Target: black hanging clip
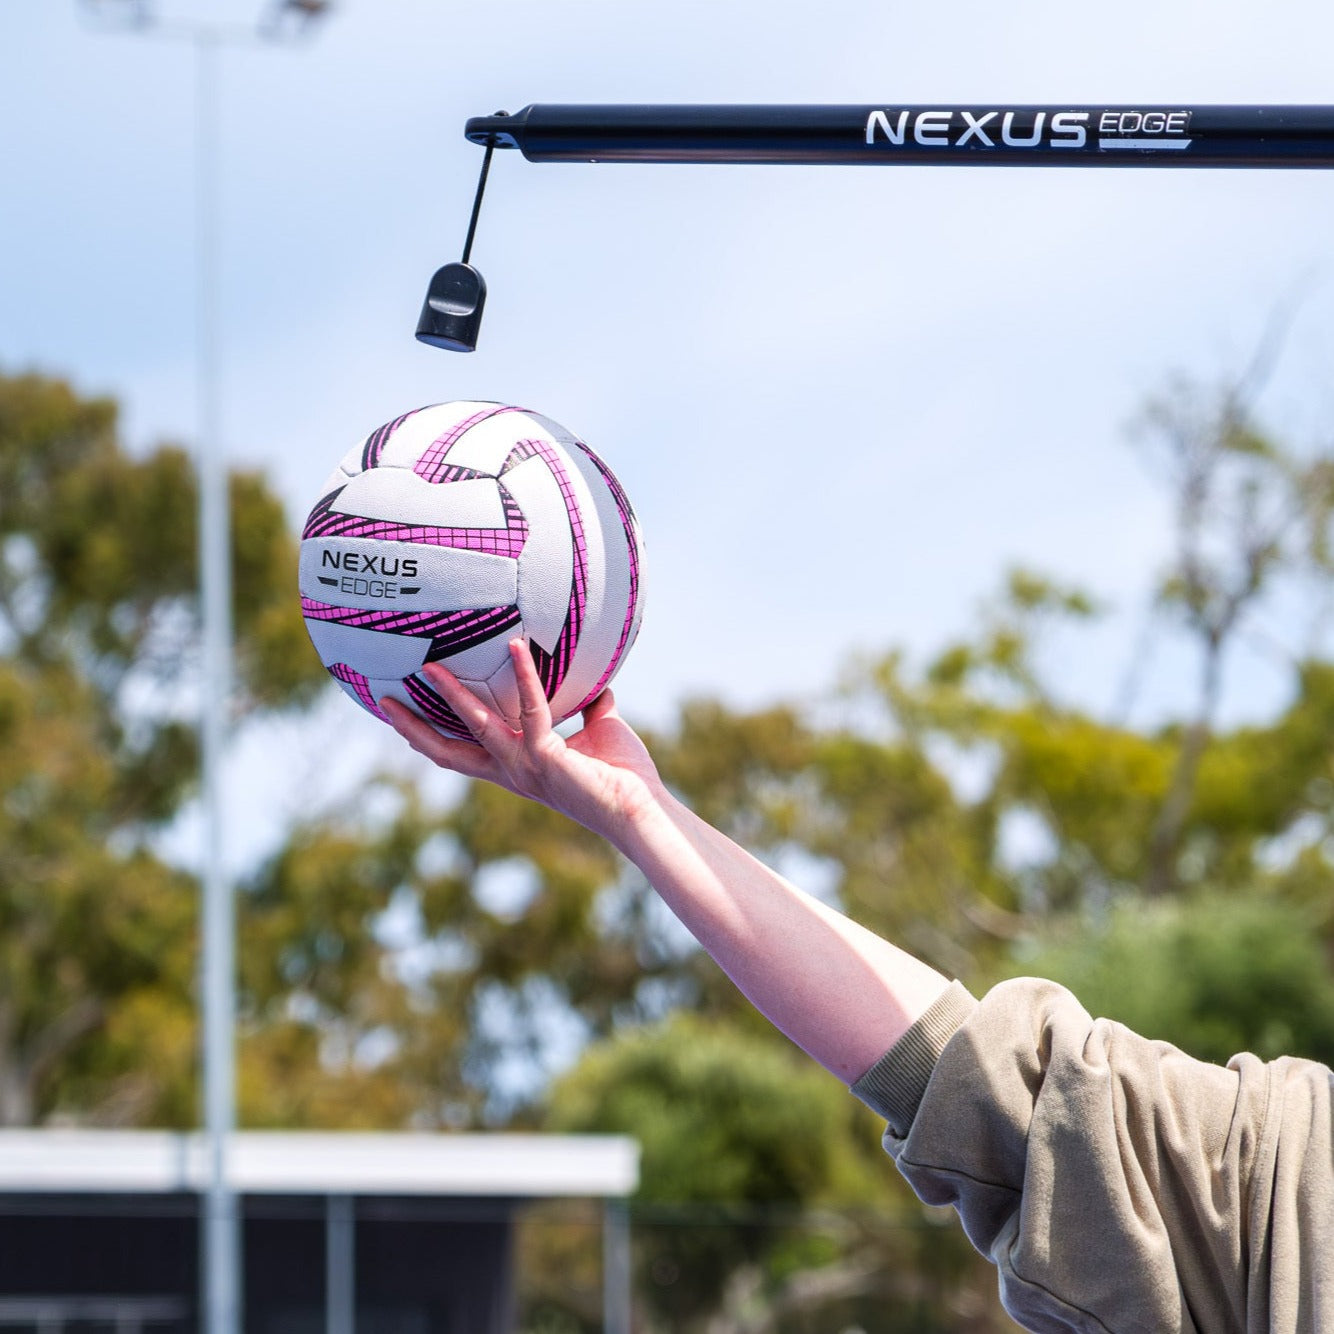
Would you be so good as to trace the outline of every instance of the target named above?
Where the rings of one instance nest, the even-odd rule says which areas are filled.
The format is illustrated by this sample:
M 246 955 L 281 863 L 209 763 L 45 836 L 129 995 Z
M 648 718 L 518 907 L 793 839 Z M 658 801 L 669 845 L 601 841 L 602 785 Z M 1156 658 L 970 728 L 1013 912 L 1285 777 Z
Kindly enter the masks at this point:
M 469 262 L 483 196 L 495 144 L 495 136 L 488 136 L 484 156 L 461 261 L 449 263 L 438 269 L 431 279 L 416 330 L 416 339 L 433 346 L 460 352 L 475 351 L 486 295 L 486 284 L 481 274 Z M 505 116 L 503 111 L 494 114 Z

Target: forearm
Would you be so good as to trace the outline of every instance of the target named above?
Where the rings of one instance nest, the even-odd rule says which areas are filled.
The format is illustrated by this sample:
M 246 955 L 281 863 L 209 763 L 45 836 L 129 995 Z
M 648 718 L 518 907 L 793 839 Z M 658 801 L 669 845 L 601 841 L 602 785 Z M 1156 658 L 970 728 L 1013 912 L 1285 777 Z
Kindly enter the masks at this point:
M 518 638 L 509 644 L 520 701 L 521 732 L 485 705 L 440 664 L 428 664 L 422 671 L 473 732 L 477 745 L 445 737 L 393 699 L 380 701 L 390 721 L 415 748 L 441 765 L 471 777 L 485 779 L 556 809 L 610 840 L 641 869 L 671 909 L 755 1006 L 789 1037 L 843 1081 L 853 1083 L 888 1050 L 947 987 L 945 977 L 796 888 L 690 812 L 667 791 L 641 741 L 617 714 L 611 692 L 605 692 L 584 711 L 584 728 L 567 742 L 552 730 L 549 706 L 526 643 Z
M 883 1055 L 948 986 L 944 976 L 796 887 L 662 791 L 619 832 L 617 845 L 643 872 L 666 903 L 737 986 L 772 1023 L 845 1083 L 852 1083 Z

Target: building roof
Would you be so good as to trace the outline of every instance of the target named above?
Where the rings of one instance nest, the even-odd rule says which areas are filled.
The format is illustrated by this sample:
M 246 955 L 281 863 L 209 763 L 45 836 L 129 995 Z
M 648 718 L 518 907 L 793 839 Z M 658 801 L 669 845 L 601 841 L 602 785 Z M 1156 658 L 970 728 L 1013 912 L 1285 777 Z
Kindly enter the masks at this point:
M 231 1137 L 227 1171 L 232 1188 L 242 1193 L 545 1197 L 549 1196 L 618 1196 L 630 1194 L 638 1183 L 639 1145 L 631 1137 L 498 1134 L 446 1134 L 239 1132 Z M 207 1142 L 202 1135 L 164 1131 L 0 1130 L 0 1193 L 164 1193 L 202 1190 L 208 1182 Z

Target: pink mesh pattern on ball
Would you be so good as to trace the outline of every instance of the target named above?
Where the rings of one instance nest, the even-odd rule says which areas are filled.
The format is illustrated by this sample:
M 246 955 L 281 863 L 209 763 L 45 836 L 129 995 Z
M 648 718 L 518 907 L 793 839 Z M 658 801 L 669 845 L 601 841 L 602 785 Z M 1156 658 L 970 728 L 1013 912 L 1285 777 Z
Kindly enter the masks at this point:
M 627 543 L 629 566 L 630 588 L 625 619 L 615 652 L 597 684 L 579 705 L 576 712 L 580 711 L 597 698 L 610 680 L 629 645 L 638 603 L 640 578 L 639 561 L 639 546 L 636 536 L 638 526 L 637 519 L 627 496 L 618 480 L 596 454 L 581 442 L 575 441 L 578 446 L 595 466 L 607 485 L 615 500 Z
M 446 469 L 445 457 L 462 436 L 478 424 L 502 413 L 524 410 L 511 406 L 493 405 L 457 423 L 424 450 L 413 465 L 413 471 L 429 482 L 436 483 L 449 480 L 443 475 Z
M 336 663 L 329 666 L 327 670 L 336 679 L 352 687 L 358 698 L 369 711 L 384 721 L 388 721 L 371 692 L 368 679 L 362 674 L 344 663 Z
M 437 475 L 429 480 L 434 484 L 447 484 L 460 481 L 471 480 L 492 476 L 490 474 L 468 467 L 453 465 L 442 465 L 437 471 Z
M 573 554 L 573 571 L 567 615 L 554 648 L 549 652 L 536 643 L 529 645 L 547 698 L 552 698 L 565 678 L 577 646 L 587 610 L 588 550 L 582 515 L 571 478 L 559 451 L 543 440 L 531 439 L 518 442 L 501 469 L 501 475 L 528 458 L 541 457 L 557 482 L 564 500 L 571 531 Z
M 405 524 L 343 513 L 333 508 L 341 489 L 322 498 L 311 512 L 302 534 L 303 538 L 354 538 L 403 542 L 471 550 L 517 559 L 527 540 L 529 528 L 519 507 L 502 485 L 500 495 L 506 521 L 505 528 L 460 528 Z
M 327 524 L 334 523 L 349 517 L 331 509 L 333 504 L 344 488 L 340 487 L 319 499 L 313 507 L 303 528 L 302 539 L 326 535 L 323 530 Z
M 385 608 L 362 608 L 342 607 L 303 597 L 302 612 L 305 618 L 341 624 L 357 628 L 433 640 L 427 660 L 444 658 L 486 641 L 517 626 L 520 618 L 517 607 L 510 605 L 499 607 L 450 611 L 407 611 Z
M 472 734 L 456 713 L 440 695 L 418 677 L 411 676 L 404 679 L 404 686 L 409 696 L 420 711 L 432 724 L 445 733 L 458 739 L 474 741 Z
M 364 444 L 361 457 L 361 466 L 363 470 L 374 468 L 378 464 L 384 448 L 395 431 L 405 422 L 422 409 L 416 409 L 404 414 L 379 428 L 369 436 Z

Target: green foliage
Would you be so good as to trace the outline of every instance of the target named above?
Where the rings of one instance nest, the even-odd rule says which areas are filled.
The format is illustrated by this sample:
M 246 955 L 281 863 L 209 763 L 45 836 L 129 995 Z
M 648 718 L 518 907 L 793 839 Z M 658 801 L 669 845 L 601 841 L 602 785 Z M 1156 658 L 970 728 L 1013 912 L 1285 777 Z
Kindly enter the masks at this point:
M 995 718 L 992 725 L 1005 754 L 994 799 L 1006 807 L 1039 810 L 1062 853 L 1046 870 L 1038 901 L 1045 909 L 1076 907 L 1090 886 L 1093 867 L 1104 884 L 1127 885 L 1137 883 L 1146 870 L 1146 835 L 1167 790 L 1174 752 L 1169 742 L 1099 722 L 1079 713 L 1029 706 Z
M 375 837 L 350 822 L 295 828 L 285 845 L 242 886 L 239 941 L 241 1042 L 238 1101 L 242 1122 L 255 1126 L 376 1129 L 407 1124 L 422 1105 L 423 1091 L 402 1076 L 395 1063 L 403 1032 L 414 1028 L 409 992 L 391 970 L 375 925 L 412 866 L 416 849 L 394 835 Z M 396 795 L 392 785 L 378 792 L 372 784 L 359 795 L 365 805 Z
M 133 843 L 118 847 L 127 805 L 135 815 L 142 807 L 122 797 L 122 773 L 104 741 L 105 716 L 95 692 L 69 670 L 55 665 L 42 672 L 11 660 L 0 664 L 0 1006 L 0 1124 L 22 1124 L 45 1116 L 75 1114 L 115 1123 L 148 1119 L 189 1121 L 193 1099 L 183 1095 L 193 1069 L 193 1039 L 181 1045 L 182 1028 L 192 1029 L 190 986 L 196 914 L 192 882 Z
M 702 818 L 744 841 L 781 838 L 792 826 L 795 802 L 786 782 L 809 765 L 814 738 L 794 708 L 783 706 L 738 716 L 714 700 L 696 699 L 683 703 L 673 735 L 650 739 L 660 765 Z
M 1256 428 L 1235 388 L 1213 397 L 1177 390 L 1148 416 L 1149 445 L 1172 500 L 1175 548 L 1154 589 L 1158 631 L 1184 637 L 1199 666 L 1193 699 L 1163 726 L 1139 727 L 1069 700 L 1048 668 L 1049 644 L 1074 637 L 1100 610 L 1094 597 L 1032 571 L 1012 571 L 966 635 L 917 668 L 900 651 L 854 665 L 834 716 L 783 704 L 746 713 L 694 699 L 650 743 L 665 778 L 696 810 L 765 859 L 808 874 L 849 913 L 977 988 L 1021 970 L 1067 982 L 1089 1007 L 1213 1060 L 1243 1049 L 1334 1057 L 1334 768 L 1334 663 L 1294 651 L 1287 703 L 1270 719 L 1223 728 L 1216 709 L 1226 657 L 1253 615 L 1280 591 L 1328 592 L 1334 456 L 1298 456 Z M 768 1030 L 607 846 L 548 811 L 477 784 L 435 808 L 400 778 L 368 780 L 355 810 L 312 817 L 241 888 L 241 1108 L 246 1125 L 452 1127 L 493 1124 L 633 1132 L 644 1145 L 644 1189 L 635 1209 L 646 1328 L 730 1327 L 796 1334 L 857 1323 L 869 1332 L 1004 1327 L 962 1243 L 892 1185 L 872 1118 Z M 115 405 L 34 375 L 0 378 L 0 1124 L 53 1119 L 179 1125 L 194 1121 L 196 886 L 154 854 L 154 835 L 179 814 L 194 788 L 197 638 L 194 471 L 179 447 L 130 455 L 117 442 Z M 237 698 L 206 703 L 250 716 L 307 702 L 327 680 L 306 641 L 295 594 L 296 545 L 262 476 L 232 478 Z M 555 1227 L 535 1256 L 551 1285 L 532 1311 L 553 1330 L 595 1328 L 596 1266 Z M 585 1055 L 544 1101 L 546 1076 L 580 1042 Z M 578 1272 L 580 1297 L 564 1300 L 559 1279 Z
M 178 814 L 196 782 L 197 752 L 192 714 L 198 674 L 194 473 L 184 452 L 169 445 L 132 457 L 118 443 L 114 402 L 83 399 L 60 380 L 33 375 L 0 378 L 0 909 L 0 1125 L 60 1117 L 127 1123 L 189 1124 L 193 1120 L 195 1049 L 192 990 L 196 949 L 196 886 L 153 854 L 152 834 Z M 240 710 L 291 706 L 311 698 L 325 676 L 307 647 L 293 588 L 296 548 L 277 500 L 257 475 L 232 479 Z
M 687 1330 L 718 1308 L 741 1271 L 752 1273 L 759 1290 L 775 1297 L 813 1269 L 832 1270 L 865 1235 L 846 1220 L 812 1228 L 812 1211 L 822 1207 L 873 1208 L 896 1218 L 919 1216 L 890 1186 L 888 1166 L 878 1145 L 881 1126 L 836 1082 L 776 1035 L 763 1038 L 723 1022 L 683 1013 L 649 1029 L 626 1031 L 588 1050 L 579 1065 L 553 1087 L 547 1125 L 569 1133 L 632 1133 L 641 1145 L 641 1182 L 635 1205 L 638 1283 L 653 1319 L 672 1330 Z
M 841 1085 L 777 1037 L 762 1041 L 719 1022 L 682 1012 L 652 1029 L 627 1031 L 590 1050 L 578 1067 L 554 1086 L 548 1124 L 569 1131 L 636 1134 L 642 1146 L 640 1200 L 654 1203 L 811 1205 L 820 1202 L 863 1203 L 877 1195 L 865 1175 L 877 1139 Z
M 253 709 L 280 709 L 308 703 L 328 684 L 327 675 L 312 650 L 293 590 L 297 588 L 299 546 L 289 530 L 282 504 L 260 473 L 238 472 L 231 476 L 230 493 L 235 669 L 242 693 L 241 706 Z
M 1170 902 L 1120 904 L 1096 927 L 1058 932 L 1021 963 L 1023 971 L 1067 984 L 1092 1014 L 1116 1019 L 1142 1035 L 1167 1041 L 1200 1058 L 1221 1064 L 1240 1051 L 1250 1051 L 1268 1060 L 1287 1053 L 1334 1064 L 1334 976 L 1309 912 L 1268 894 L 1235 898 L 1213 892 Z

